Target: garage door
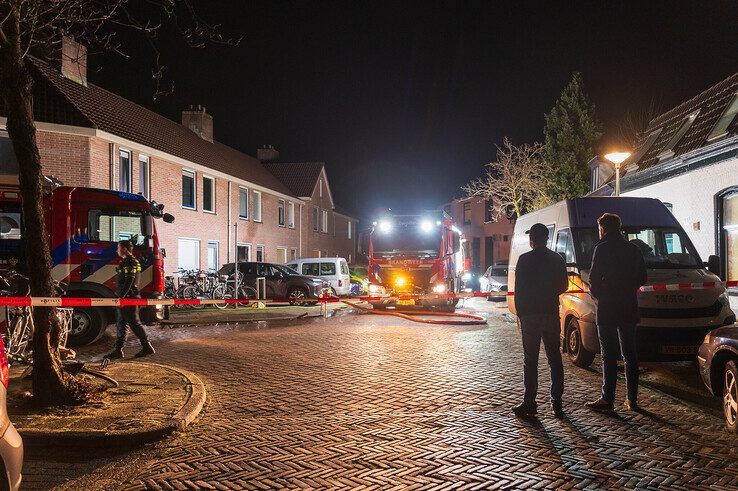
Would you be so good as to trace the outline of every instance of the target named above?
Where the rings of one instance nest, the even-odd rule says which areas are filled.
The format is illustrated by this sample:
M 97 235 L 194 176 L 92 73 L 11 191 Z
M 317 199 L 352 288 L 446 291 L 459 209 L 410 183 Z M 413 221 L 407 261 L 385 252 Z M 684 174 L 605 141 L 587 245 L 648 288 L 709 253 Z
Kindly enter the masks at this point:
M 187 270 L 200 269 L 200 261 L 199 240 L 185 239 L 180 238 L 178 241 L 178 267 Z

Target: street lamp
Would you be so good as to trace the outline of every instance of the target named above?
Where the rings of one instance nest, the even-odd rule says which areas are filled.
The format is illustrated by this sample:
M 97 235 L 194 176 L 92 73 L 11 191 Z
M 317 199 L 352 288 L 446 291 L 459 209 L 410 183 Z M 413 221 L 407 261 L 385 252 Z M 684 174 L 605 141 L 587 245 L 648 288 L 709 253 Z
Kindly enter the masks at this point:
M 621 164 L 631 156 L 631 152 L 613 152 L 605 155 L 605 159 L 609 161 L 614 165 L 616 173 L 615 190 L 615 196 L 620 196 L 620 172 Z

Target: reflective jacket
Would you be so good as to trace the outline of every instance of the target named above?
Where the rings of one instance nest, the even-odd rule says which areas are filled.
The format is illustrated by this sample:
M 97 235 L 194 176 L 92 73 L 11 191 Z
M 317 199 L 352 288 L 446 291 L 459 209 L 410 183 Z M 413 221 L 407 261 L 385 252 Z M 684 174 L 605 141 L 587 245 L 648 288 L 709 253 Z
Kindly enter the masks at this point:
M 119 298 L 140 298 L 140 293 L 138 289 L 141 270 L 141 266 L 138 260 L 134 256 L 130 255 L 123 258 L 116 268 L 116 281 L 117 289 L 116 293 Z

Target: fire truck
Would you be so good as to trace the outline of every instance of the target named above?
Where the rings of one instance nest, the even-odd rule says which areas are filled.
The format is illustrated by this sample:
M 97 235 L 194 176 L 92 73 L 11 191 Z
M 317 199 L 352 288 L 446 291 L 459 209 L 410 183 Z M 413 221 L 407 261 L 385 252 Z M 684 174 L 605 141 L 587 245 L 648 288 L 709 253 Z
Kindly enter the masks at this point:
M 374 308 L 382 308 L 404 306 L 420 306 L 453 311 L 458 300 L 449 298 L 446 294 L 460 291 L 460 281 L 464 266 L 461 232 L 453 225 L 452 218 L 440 210 L 416 215 L 386 215 L 375 222 L 362 248 L 368 253 L 368 287 L 370 295 L 400 295 L 400 298 L 380 298 L 371 302 Z M 420 294 L 416 299 L 408 295 Z
M 43 206 L 45 211 L 45 224 L 51 251 L 53 279 L 63 284 L 67 297 L 115 298 L 116 265 L 121 261 L 117 254 L 117 241 L 127 239 L 134 243 L 134 253 L 142 267 L 140 289 L 143 298 L 161 298 L 164 290 L 164 250 L 160 248 L 154 219 L 160 218 L 169 223 L 174 221 L 174 216 L 163 212 L 163 206 L 140 195 L 110 190 L 65 186 L 48 178 L 44 188 Z M 0 176 L 0 271 L 13 269 L 23 274 L 25 267 L 21 197 L 16 176 Z M 88 344 L 99 338 L 114 320 L 115 312 L 113 308 L 91 307 L 75 308 L 68 342 L 71 346 Z M 155 307 L 141 309 L 141 320 L 149 323 L 155 321 L 162 310 Z

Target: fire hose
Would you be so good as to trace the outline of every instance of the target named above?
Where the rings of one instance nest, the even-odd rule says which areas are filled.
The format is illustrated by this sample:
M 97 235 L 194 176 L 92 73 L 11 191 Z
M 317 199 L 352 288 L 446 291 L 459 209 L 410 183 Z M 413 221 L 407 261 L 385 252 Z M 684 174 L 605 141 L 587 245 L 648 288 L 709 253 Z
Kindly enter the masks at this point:
M 439 325 L 482 325 L 488 323 L 484 317 L 472 314 L 458 313 L 452 313 L 428 311 L 386 311 L 360 306 L 358 304 L 344 300 L 339 300 L 344 304 L 348 305 L 357 310 L 376 315 L 393 316 L 405 319 L 412 322 Z M 413 315 L 462 318 L 473 319 L 466 321 L 461 321 L 426 319 L 416 317 Z

